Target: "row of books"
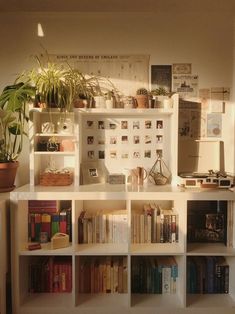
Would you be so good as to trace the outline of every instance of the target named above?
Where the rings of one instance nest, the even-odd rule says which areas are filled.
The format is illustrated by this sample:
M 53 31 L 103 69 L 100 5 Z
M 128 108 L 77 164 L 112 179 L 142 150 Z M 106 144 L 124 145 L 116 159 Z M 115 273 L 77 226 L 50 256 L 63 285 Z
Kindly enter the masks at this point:
M 60 292 L 72 292 L 72 262 L 71 258 L 67 257 L 56 257 L 50 256 L 52 257 L 37 257 L 37 260 L 30 262 L 29 266 L 29 293 Z
M 175 294 L 177 289 L 178 266 L 173 256 L 160 256 L 158 257 L 135 257 L 132 262 L 131 273 L 131 287 L 132 293 L 165 294 Z
M 229 293 L 229 266 L 226 262 L 225 258 L 221 256 L 205 256 L 207 257 L 200 256 L 188 257 L 187 262 L 187 293 L 198 293 L 202 294 L 207 293 Z
M 108 256 L 104 257 L 102 256 L 100 257 L 95 257 L 91 258 L 85 257 L 81 258 L 79 265 L 79 292 L 82 293 L 127 293 L 127 257 L 113 256 Z
M 78 220 L 78 243 L 82 244 L 83 243 L 128 243 L 127 215 L 127 210 L 99 210 L 95 213 L 91 213 L 85 210 L 80 213 Z
M 163 210 L 160 206 L 156 205 L 145 204 L 141 212 L 136 212 L 132 214 L 131 233 L 131 239 L 132 243 L 173 243 L 178 242 L 178 215 L 172 210 Z
M 29 242 L 48 242 L 55 233 L 59 232 L 68 234 L 71 242 L 72 240 L 72 235 L 71 212 L 71 208 L 67 208 L 69 209 L 64 209 L 59 212 L 53 213 L 45 213 L 47 212 L 42 213 L 38 212 L 39 213 L 31 212 L 29 209 L 28 218 L 28 238 Z

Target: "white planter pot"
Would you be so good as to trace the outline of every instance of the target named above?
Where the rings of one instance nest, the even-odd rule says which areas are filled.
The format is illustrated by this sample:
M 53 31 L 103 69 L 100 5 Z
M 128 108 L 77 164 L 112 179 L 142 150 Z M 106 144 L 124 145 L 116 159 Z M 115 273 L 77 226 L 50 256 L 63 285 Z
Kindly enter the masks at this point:
M 105 97 L 103 96 L 94 96 L 95 104 L 95 108 L 106 108 Z

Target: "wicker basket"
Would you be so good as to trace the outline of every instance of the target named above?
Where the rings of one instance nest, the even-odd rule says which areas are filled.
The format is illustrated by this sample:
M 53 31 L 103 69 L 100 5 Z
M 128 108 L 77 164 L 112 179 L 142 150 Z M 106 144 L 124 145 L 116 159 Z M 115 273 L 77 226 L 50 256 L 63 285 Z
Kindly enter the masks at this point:
M 39 184 L 45 186 L 64 186 L 71 185 L 73 182 L 73 175 L 70 171 L 69 173 L 44 173 L 40 175 L 40 177 Z

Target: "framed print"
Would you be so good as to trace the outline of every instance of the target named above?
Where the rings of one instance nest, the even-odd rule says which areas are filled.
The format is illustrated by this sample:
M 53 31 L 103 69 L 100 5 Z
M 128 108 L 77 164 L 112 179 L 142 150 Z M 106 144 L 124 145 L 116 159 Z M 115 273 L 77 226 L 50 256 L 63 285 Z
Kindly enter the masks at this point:
M 167 92 L 171 92 L 172 82 L 172 66 L 170 65 L 152 65 L 151 68 L 151 88 L 152 90 L 160 88 L 164 88 Z
M 176 63 L 172 65 L 172 70 L 173 74 L 191 74 L 192 65 L 189 63 Z
M 101 183 L 105 183 L 106 181 L 107 171 L 102 161 L 88 161 L 81 164 L 82 184 L 84 185 L 88 184 Z

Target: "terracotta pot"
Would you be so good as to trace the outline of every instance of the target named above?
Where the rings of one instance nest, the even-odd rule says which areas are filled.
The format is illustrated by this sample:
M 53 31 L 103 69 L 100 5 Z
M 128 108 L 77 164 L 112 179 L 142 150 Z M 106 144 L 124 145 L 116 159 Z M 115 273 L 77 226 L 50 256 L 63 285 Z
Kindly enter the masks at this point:
M 19 162 L 17 161 L 13 162 L 3 163 L 0 163 L 0 192 L 7 192 L 11 191 L 15 188 L 14 183 L 18 166 L 19 166 Z
M 137 104 L 137 108 L 148 108 L 149 106 L 149 104 L 148 95 L 137 95 L 135 96 Z

